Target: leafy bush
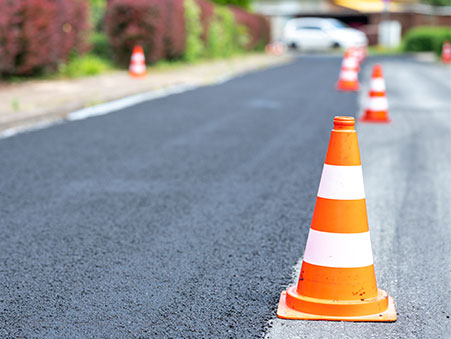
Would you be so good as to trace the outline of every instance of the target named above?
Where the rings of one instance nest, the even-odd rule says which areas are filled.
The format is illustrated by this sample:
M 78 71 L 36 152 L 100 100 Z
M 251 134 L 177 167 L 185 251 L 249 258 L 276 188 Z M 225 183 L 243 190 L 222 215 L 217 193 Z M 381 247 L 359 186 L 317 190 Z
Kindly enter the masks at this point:
M 97 56 L 90 54 L 86 54 L 88 55 L 74 57 L 65 65 L 61 66 L 60 73 L 62 75 L 71 78 L 86 76 L 91 76 L 100 74 L 113 67 L 104 59 Z
M 222 57 L 226 57 L 231 55 L 235 52 L 239 50 L 238 39 L 238 33 L 237 26 L 234 19 L 233 13 L 227 7 L 221 6 L 217 6 L 214 11 L 214 14 L 210 22 L 207 38 L 207 56 L 215 58 Z
M 165 0 L 167 16 L 165 22 L 166 24 L 164 32 L 164 47 L 165 57 L 168 59 L 175 59 L 183 56 L 186 47 L 185 46 L 186 41 L 185 36 L 186 36 L 185 27 L 186 26 L 185 19 L 185 13 L 184 0 Z
M 91 24 L 94 30 L 97 31 L 101 31 L 107 2 L 107 0 L 89 0 L 90 10 L 90 16 Z
M 57 69 L 58 64 L 67 60 L 72 51 L 85 51 L 85 41 L 88 25 L 88 9 L 86 0 L 75 1 L 71 0 L 0 0 L 0 74 L 7 75 L 28 75 Z
M 451 0 L 421 0 L 422 3 L 424 3 L 436 6 L 451 6 Z
M 142 45 L 146 54 L 147 61 L 154 62 L 164 58 L 174 58 L 182 56 L 185 49 L 185 39 L 184 16 L 183 0 L 112 0 L 108 2 L 107 11 L 105 18 L 105 27 L 111 43 L 116 60 L 119 64 L 126 65 L 129 63 L 130 57 L 133 47 L 137 44 Z
M 107 36 L 103 33 L 99 32 L 92 32 L 90 35 L 89 39 L 90 53 L 106 60 L 111 60 L 112 58 L 112 53 L 110 43 Z
M 250 50 L 266 44 L 269 36 L 269 26 L 267 21 L 261 16 L 249 13 L 240 8 L 227 6 L 216 6 L 207 0 L 109 0 L 107 7 L 107 12 L 105 18 L 105 26 L 116 61 L 123 66 L 128 65 L 133 47 L 137 44 L 142 45 L 146 54 L 146 60 L 152 62 L 164 59 L 176 59 L 182 57 L 186 60 L 191 61 L 204 56 L 213 57 L 225 57 L 229 56 L 237 51 L 246 49 Z
M 202 38 L 202 25 L 199 24 L 201 12 L 200 7 L 195 0 L 185 0 L 184 4 L 185 14 L 186 43 L 186 48 L 184 54 L 185 60 L 189 61 L 193 61 L 203 55 L 204 49 Z
M 233 5 L 241 7 L 248 9 L 250 8 L 251 2 L 254 0 L 211 0 L 214 2 L 221 5 Z
M 240 26 L 246 27 L 247 37 L 241 41 L 241 44 L 244 44 L 246 49 L 251 50 L 257 49 L 262 51 L 266 45 L 269 41 L 270 35 L 270 29 L 269 22 L 263 16 L 250 13 L 242 9 L 235 6 L 230 6 L 230 8 L 234 14 L 236 23 Z
M 201 11 L 200 18 L 200 22 L 202 26 L 202 35 L 201 35 L 204 42 L 206 42 L 208 37 L 208 33 L 210 22 L 214 14 L 214 8 L 215 8 L 214 4 L 207 0 L 196 0 L 197 3 Z
M 409 30 L 406 34 L 403 41 L 403 50 L 406 51 L 418 52 L 425 51 L 432 51 L 440 55 L 442 47 L 444 41 L 451 41 L 451 27 L 437 27 L 423 26 L 419 26 Z
M 165 10 L 164 3 L 157 0 L 112 0 L 108 2 L 105 20 L 105 25 L 106 31 L 109 37 L 116 61 L 120 64 L 125 66 L 128 65 L 133 47 L 137 44 L 142 45 L 146 54 L 147 60 L 153 62 L 162 58 L 164 50 L 163 45 L 163 37 Z

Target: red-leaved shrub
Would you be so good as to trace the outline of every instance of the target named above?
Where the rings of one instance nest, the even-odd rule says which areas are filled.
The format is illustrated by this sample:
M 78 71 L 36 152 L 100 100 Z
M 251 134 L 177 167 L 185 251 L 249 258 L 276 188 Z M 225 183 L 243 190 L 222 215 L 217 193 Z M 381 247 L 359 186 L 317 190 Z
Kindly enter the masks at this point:
M 182 56 L 185 50 L 186 36 L 185 27 L 184 20 L 185 22 L 184 13 L 184 0 L 165 0 L 164 2 L 166 5 L 166 11 L 168 14 L 165 27 L 164 44 L 165 57 L 169 59 L 173 59 L 178 58 Z
M 242 25 L 246 27 L 250 38 L 247 49 L 251 50 L 256 48 L 265 46 L 269 42 L 270 32 L 270 28 L 268 20 L 264 17 L 260 15 L 250 13 L 246 11 L 239 7 L 233 6 L 229 6 L 235 16 L 235 20 L 237 24 Z
M 210 20 L 211 20 L 214 14 L 214 7 L 215 7 L 213 3 L 207 0 L 196 0 L 200 8 L 200 18 L 202 26 L 202 38 L 205 42 L 207 39 L 208 33 L 208 29 L 210 24 Z
M 59 63 L 66 61 L 72 51 L 82 51 L 86 48 L 84 43 L 88 26 L 88 9 L 86 0 L 0 0 L 0 74 L 7 75 L 27 75 L 46 70 L 55 70 Z
M 109 0 L 105 18 L 105 28 L 110 40 L 116 60 L 119 64 L 126 65 L 129 63 L 132 49 L 137 44 L 141 45 L 144 49 L 147 60 L 154 61 L 160 59 L 163 54 L 164 9 L 163 3 L 152 0 Z
M 186 37 L 184 0 L 109 0 L 105 18 L 105 26 L 116 61 L 123 66 L 129 65 L 132 48 L 138 44 L 143 47 L 146 57 L 146 61 L 152 63 L 162 59 L 173 59 L 183 56 L 186 46 Z M 265 44 L 269 37 L 269 23 L 261 16 L 249 13 L 242 9 L 230 7 L 234 13 L 237 23 L 247 27 L 250 38 L 247 48 L 252 49 Z M 200 23 L 202 27 L 202 38 L 205 44 L 207 40 L 210 24 L 215 14 L 215 5 L 207 0 L 195 0 L 200 10 Z

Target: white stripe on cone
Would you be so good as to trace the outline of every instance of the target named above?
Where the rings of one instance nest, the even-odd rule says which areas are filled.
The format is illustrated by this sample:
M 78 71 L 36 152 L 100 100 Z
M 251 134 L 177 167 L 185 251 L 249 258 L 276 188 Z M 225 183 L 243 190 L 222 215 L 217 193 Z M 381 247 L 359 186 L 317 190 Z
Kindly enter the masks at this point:
M 369 100 L 368 109 L 372 111 L 383 111 L 388 110 L 388 102 L 386 97 L 370 97 Z
M 343 65 L 342 63 L 343 68 L 357 68 L 358 66 L 358 62 L 356 58 L 354 57 L 348 57 L 343 60 Z
M 340 74 L 340 79 L 347 81 L 356 81 L 357 79 L 357 73 L 354 71 L 341 71 Z
M 145 60 L 145 58 L 143 54 L 139 53 L 135 53 L 134 55 L 133 53 L 131 60 L 134 61 L 140 62 Z
M 130 65 L 130 66 L 129 70 L 134 73 L 142 73 L 144 72 L 146 68 L 145 69 L 145 65 Z
M 353 268 L 369 266 L 373 264 L 373 260 L 370 236 L 370 232 L 356 233 L 337 233 L 323 232 L 310 229 L 303 261 L 308 263 L 321 266 L 339 268 Z
M 340 166 L 324 164 L 318 192 L 318 197 L 329 199 L 346 200 L 356 200 L 365 198 L 364 186 L 362 170 L 361 166 Z
M 371 90 L 377 92 L 383 92 L 386 90 L 384 78 L 373 78 L 371 81 L 370 86 Z

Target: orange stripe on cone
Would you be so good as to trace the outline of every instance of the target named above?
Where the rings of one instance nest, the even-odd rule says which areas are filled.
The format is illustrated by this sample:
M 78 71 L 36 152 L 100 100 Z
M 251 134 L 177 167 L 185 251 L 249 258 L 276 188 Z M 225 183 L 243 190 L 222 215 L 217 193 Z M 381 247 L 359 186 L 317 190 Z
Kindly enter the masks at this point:
M 311 228 L 318 231 L 337 233 L 351 233 L 368 232 L 368 224 L 365 199 L 351 200 L 342 200 L 328 199 L 317 197 L 315 208 L 311 224 Z
M 297 293 L 307 297 L 330 300 L 358 300 L 372 298 L 376 297 L 378 293 L 374 270 L 374 265 L 356 268 L 339 268 L 318 266 L 307 263 L 303 263 L 297 288 Z
M 335 117 L 328 151 L 322 174 L 318 195 L 300 274 L 297 286 L 293 286 L 282 292 L 277 311 L 278 317 L 287 319 L 365 321 L 396 321 L 396 313 L 393 299 L 384 291 L 377 288 L 369 233 L 363 184 L 357 138 L 354 126 L 354 119 L 350 117 Z

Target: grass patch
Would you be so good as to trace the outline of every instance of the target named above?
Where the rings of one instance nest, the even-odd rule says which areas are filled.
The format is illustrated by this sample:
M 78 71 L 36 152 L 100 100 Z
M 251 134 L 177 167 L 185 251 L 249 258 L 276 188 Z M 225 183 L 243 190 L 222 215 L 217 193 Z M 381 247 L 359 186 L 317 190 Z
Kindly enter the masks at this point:
M 368 49 L 368 54 L 371 55 L 396 55 L 404 53 L 402 46 L 394 47 L 385 47 L 377 45 L 375 46 L 369 46 Z
M 88 76 L 92 76 L 107 72 L 108 71 L 114 69 L 113 65 L 109 61 L 102 58 L 98 56 L 91 54 L 86 54 L 86 55 L 74 57 L 68 63 L 61 66 L 59 74 L 64 77 L 71 78 L 76 78 Z

